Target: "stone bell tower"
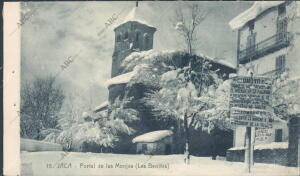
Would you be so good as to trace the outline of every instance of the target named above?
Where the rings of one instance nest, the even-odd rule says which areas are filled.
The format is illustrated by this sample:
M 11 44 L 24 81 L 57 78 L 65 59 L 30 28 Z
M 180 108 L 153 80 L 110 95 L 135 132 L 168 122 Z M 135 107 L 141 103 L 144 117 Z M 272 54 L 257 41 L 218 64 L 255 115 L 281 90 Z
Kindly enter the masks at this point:
M 130 12 L 121 24 L 120 24 L 114 29 L 115 33 L 115 43 L 114 50 L 112 58 L 112 64 L 111 77 L 117 76 L 121 74 L 123 70 L 122 66 L 122 62 L 127 56 L 133 52 L 144 51 L 149 50 L 153 48 L 153 39 L 156 28 L 148 24 L 142 18 L 143 11 L 138 5 L 137 1 L 136 5 Z

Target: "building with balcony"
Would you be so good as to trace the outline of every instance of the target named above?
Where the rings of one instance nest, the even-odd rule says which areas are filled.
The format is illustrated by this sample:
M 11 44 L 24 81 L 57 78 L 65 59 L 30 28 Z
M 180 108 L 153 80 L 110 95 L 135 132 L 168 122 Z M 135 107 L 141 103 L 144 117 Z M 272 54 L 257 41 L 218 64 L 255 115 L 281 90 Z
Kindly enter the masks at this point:
M 284 1 L 266 2 L 254 2 L 251 8 L 248 9 L 230 21 L 229 24 L 232 29 L 237 31 L 237 53 L 238 75 L 249 75 L 249 73 L 253 73 L 255 75 L 275 77 L 286 71 L 290 73 L 291 76 L 299 75 L 300 65 L 300 58 L 299 49 L 300 40 L 299 36 L 300 32 L 300 3 L 295 1 Z M 274 158 L 265 159 L 261 159 L 253 158 L 259 162 L 277 162 L 281 164 L 286 164 L 289 153 L 287 150 L 292 145 L 289 138 L 290 130 L 287 122 L 276 119 L 273 125 L 273 128 L 256 131 L 257 135 L 252 140 L 256 139 L 255 145 L 260 146 L 265 145 L 267 151 L 269 143 L 272 146 L 277 146 L 279 150 L 284 149 L 287 151 L 279 157 L 287 159 L 278 161 Z M 234 136 L 234 150 L 243 148 L 245 145 L 245 137 L 246 127 L 239 126 L 235 129 Z M 231 160 L 240 160 L 235 158 Z M 300 130 L 296 130 L 298 134 Z M 251 134 L 254 136 L 255 132 Z

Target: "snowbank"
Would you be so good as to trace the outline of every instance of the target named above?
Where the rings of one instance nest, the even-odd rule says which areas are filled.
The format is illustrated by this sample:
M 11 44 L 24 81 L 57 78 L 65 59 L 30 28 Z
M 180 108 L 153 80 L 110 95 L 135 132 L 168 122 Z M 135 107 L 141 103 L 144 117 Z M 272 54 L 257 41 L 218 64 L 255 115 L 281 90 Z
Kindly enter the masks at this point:
M 254 148 L 254 150 L 258 150 L 269 149 L 273 150 L 271 149 L 287 149 L 288 147 L 288 142 L 271 142 L 273 143 L 263 144 L 255 145 Z M 242 146 L 243 147 L 236 147 L 228 149 L 229 150 L 243 150 L 246 148 Z
M 114 77 L 107 81 L 106 82 L 106 86 L 109 87 L 112 85 L 120 84 L 124 84 L 129 82 L 137 73 L 139 71 L 136 69 L 132 71 L 118 76 Z
M 237 29 L 242 27 L 249 21 L 256 18 L 257 16 L 266 10 L 272 7 L 277 6 L 285 2 L 283 1 L 257 1 L 248 9 L 230 21 L 229 24 L 232 29 Z
M 98 111 L 102 109 L 107 106 L 108 106 L 109 102 L 107 101 L 104 102 L 98 106 L 96 107 L 95 107 L 94 111 Z
M 155 131 L 147 133 L 144 134 L 136 137 L 132 140 L 133 143 L 142 142 L 153 142 L 158 141 L 164 138 L 172 135 L 173 133 L 172 131 L 168 130 L 158 130 L 160 131 Z
M 61 151 L 63 150 L 61 145 L 59 144 L 42 141 L 40 141 L 29 139 L 25 139 L 21 138 L 20 141 L 20 150 L 23 151 L 35 152 L 38 151 Z

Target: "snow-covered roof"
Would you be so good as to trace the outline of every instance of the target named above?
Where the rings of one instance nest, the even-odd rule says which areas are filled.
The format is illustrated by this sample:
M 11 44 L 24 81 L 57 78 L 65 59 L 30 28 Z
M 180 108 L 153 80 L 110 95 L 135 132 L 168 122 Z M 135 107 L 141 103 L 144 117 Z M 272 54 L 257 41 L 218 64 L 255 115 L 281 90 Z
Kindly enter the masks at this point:
M 229 67 L 236 70 L 236 66 L 232 65 L 234 64 L 228 61 L 223 59 L 218 59 L 220 60 L 216 59 L 215 59 L 211 57 L 201 54 L 199 56 L 203 57 L 205 59 L 211 60 L 212 62 L 223 65 L 227 67 Z
M 155 142 L 160 140 L 164 138 L 172 135 L 174 133 L 170 130 L 158 130 L 160 131 L 155 131 L 147 133 L 144 134 L 136 137 L 132 140 L 133 143 L 142 142 Z
M 87 112 L 83 112 L 82 114 L 82 118 L 85 118 L 89 116 L 89 113 Z
M 120 24 L 117 24 L 116 28 L 121 25 L 131 21 L 139 22 L 139 23 L 147 25 L 147 26 L 155 28 L 155 27 L 149 24 L 143 19 L 142 14 L 144 14 L 144 13 L 140 7 L 134 7 L 128 14 Z
M 263 144 L 255 145 L 254 148 L 256 150 L 271 149 L 287 149 L 288 147 L 288 142 L 271 142 L 273 143 Z M 246 148 L 242 146 L 240 147 L 236 147 L 228 149 L 229 150 L 243 150 Z
M 236 69 L 236 66 L 232 65 L 234 64 L 226 60 L 221 59 L 223 60 L 215 60 L 215 62 L 220 64 L 231 68 Z
M 110 79 L 106 81 L 106 86 L 108 87 L 112 85 L 120 84 L 124 84 L 129 82 L 137 73 L 138 72 L 137 70 L 133 70 L 133 71 L 123 74 L 117 76 Z
M 286 1 L 256 1 L 251 7 L 230 21 L 229 24 L 232 29 L 237 29 L 242 27 L 249 21 L 254 19 L 260 14 L 266 10 L 273 7 L 277 6 L 285 2 Z
M 94 111 L 98 111 L 108 106 L 109 102 L 108 101 L 104 101 L 104 102 L 99 105 L 100 106 L 95 107 Z

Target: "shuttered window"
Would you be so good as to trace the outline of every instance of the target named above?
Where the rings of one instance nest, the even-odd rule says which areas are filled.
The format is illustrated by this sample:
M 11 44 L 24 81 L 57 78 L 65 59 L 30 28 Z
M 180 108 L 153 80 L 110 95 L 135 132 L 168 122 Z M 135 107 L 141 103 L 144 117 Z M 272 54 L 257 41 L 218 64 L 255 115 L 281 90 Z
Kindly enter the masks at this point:
M 285 70 L 286 60 L 285 55 L 280 55 L 282 56 L 278 56 L 276 59 L 276 70 L 279 71 L 284 71 Z
M 276 129 L 275 132 L 275 142 L 282 142 L 283 134 L 283 130 L 281 129 Z

